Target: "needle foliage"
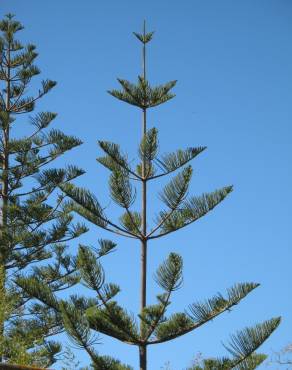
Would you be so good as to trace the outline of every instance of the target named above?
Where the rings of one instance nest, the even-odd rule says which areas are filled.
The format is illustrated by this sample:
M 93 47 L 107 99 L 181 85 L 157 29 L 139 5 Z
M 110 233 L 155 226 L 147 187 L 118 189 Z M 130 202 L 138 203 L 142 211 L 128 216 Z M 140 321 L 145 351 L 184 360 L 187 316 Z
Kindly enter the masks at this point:
M 39 87 L 35 88 L 40 71 L 35 62 L 38 56 L 36 48 L 33 44 L 24 45 L 16 38 L 24 27 L 9 13 L 0 23 L 0 201 L 0 347 L 0 363 L 26 365 L 49 366 L 56 361 L 56 356 L 61 350 L 60 344 L 47 338 L 54 334 L 59 333 L 62 328 L 60 319 L 55 312 L 37 303 L 14 282 L 18 275 L 29 273 L 53 292 L 60 291 L 78 282 L 74 261 L 66 251 L 66 243 L 87 230 L 82 224 L 72 224 L 72 217 L 63 206 L 65 197 L 58 189 L 59 185 L 67 182 L 82 174 L 82 170 L 74 166 L 64 168 L 51 168 L 46 166 L 68 151 L 80 145 L 81 141 L 73 136 L 69 136 L 50 126 L 58 114 L 47 111 L 36 111 L 36 104 L 55 87 L 56 82 L 51 80 L 39 80 Z
M 152 40 L 153 33 L 146 33 L 144 25 L 144 33 L 135 35 L 142 44 L 143 56 L 143 72 L 135 84 L 123 79 L 117 79 L 121 88 L 108 91 L 111 96 L 140 110 L 142 114 L 142 134 L 137 153 L 137 161 L 130 160 L 118 144 L 107 141 L 98 141 L 99 146 L 103 154 L 96 160 L 109 170 L 109 185 L 110 195 L 114 203 L 122 209 L 120 217 L 116 220 L 112 219 L 105 208 L 90 191 L 76 186 L 71 182 L 59 185 L 64 193 L 71 199 L 67 206 L 91 223 L 113 234 L 136 240 L 141 249 L 141 291 L 136 293 L 140 295 L 141 308 L 138 314 L 132 313 L 118 303 L 117 296 L 120 290 L 119 286 L 108 281 L 100 260 L 114 250 L 115 244 L 108 240 L 101 240 L 99 249 L 83 245 L 79 248 L 77 263 L 83 285 L 93 293 L 94 299 L 72 296 L 69 301 L 60 300 L 43 282 L 23 279 L 19 280 L 19 284 L 41 300 L 46 307 L 50 307 L 62 315 L 66 331 L 73 342 L 87 352 L 95 369 L 129 369 L 128 366 L 108 357 L 99 356 L 96 352 L 97 335 L 101 333 L 138 348 L 140 370 L 157 368 L 158 364 L 147 364 L 147 349 L 153 345 L 168 342 L 193 331 L 226 312 L 230 312 L 234 308 L 260 284 L 249 282 L 238 283 L 229 288 L 224 294 L 218 293 L 202 302 L 194 301 L 181 312 L 169 314 L 169 309 L 174 293 L 182 287 L 183 275 L 183 257 L 173 251 L 157 269 L 154 279 L 160 289 L 156 302 L 147 303 L 147 255 L 150 242 L 175 232 L 193 223 L 213 210 L 232 192 L 232 186 L 224 186 L 211 192 L 198 195 L 189 195 L 189 187 L 193 173 L 190 163 L 207 148 L 205 146 L 189 147 L 166 154 L 159 154 L 158 128 L 147 128 L 147 111 L 173 99 L 176 81 L 172 81 L 153 87 L 146 77 L 146 44 Z M 234 370 L 255 369 L 266 357 L 255 352 L 279 325 L 280 318 L 274 318 L 250 328 L 246 328 L 232 336 L 230 344 L 225 347 L 231 356 L 222 358 L 205 360 L 201 366 L 195 366 L 193 370 Z M 168 183 L 162 188 L 158 195 L 162 208 L 151 223 L 148 213 L 148 190 L 147 185 L 168 175 L 172 176 Z M 137 210 L 137 201 L 142 199 L 142 208 Z M 33 292 L 33 286 L 38 285 L 37 289 Z

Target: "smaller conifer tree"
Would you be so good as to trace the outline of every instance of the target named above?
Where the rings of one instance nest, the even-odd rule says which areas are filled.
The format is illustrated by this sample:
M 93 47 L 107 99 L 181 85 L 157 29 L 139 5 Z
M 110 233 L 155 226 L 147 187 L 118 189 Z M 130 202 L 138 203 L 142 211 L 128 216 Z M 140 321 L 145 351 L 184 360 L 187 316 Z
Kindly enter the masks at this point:
M 87 229 L 81 224 L 72 225 L 72 217 L 63 206 L 64 196 L 56 187 L 61 184 L 71 180 L 84 172 L 73 165 L 63 169 L 51 169 L 44 167 L 64 153 L 81 144 L 80 140 L 73 136 L 68 136 L 57 129 L 47 129 L 56 117 L 56 113 L 42 111 L 32 116 L 37 101 L 43 97 L 56 85 L 56 81 L 46 80 L 41 82 L 41 86 L 34 96 L 27 95 L 32 86 L 32 79 L 41 72 L 34 63 L 37 57 L 36 47 L 31 44 L 25 46 L 15 37 L 24 27 L 9 13 L 0 23 L 0 196 L 0 363 L 48 366 L 55 361 L 55 356 L 60 350 L 59 343 L 45 339 L 63 329 L 59 318 L 55 312 L 33 301 L 14 281 L 18 274 L 30 271 L 36 280 L 40 280 L 54 291 L 59 291 L 76 283 L 78 279 L 72 258 L 66 251 L 66 242 L 78 236 Z M 31 121 L 28 126 L 26 120 Z
M 174 95 L 171 91 L 177 81 L 172 81 L 153 88 L 146 78 L 146 46 L 151 40 L 154 32 L 146 33 L 144 23 L 144 32 L 141 34 L 133 33 L 142 44 L 143 72 L 136 85 L 122 79 L 118 79 L 122 89 L 109 91 L 112 96 L 142 110 L 142 138 L 138 149 L 139 157 L 136 169 L 117 144 L 106 141 L 99 141 L 99 146 L 105 154 L 97 160 L 110 171 L 109 187 L 112 200 L 125 211 L 117 222 L 109 218 L 95 196 L 86 189 L 76 187 L 71 183 L 61 185 L 62 190 L 73 200 L 67 205 L 90 222 L 117 235 L 137 240 L 141 247 L 141 278 L 140 301 L 141 308 L 137 318 L 119 305 L 115 298 L 120 290 L 118 285 L 105 282 L 105 273 L 99 259 L 114 250 L 115 244 L 108 240 L 100 240 L 100 247 L 96 250 L 84 245 L 80 246 L 77 261 L 83 284 L 94 292 L 95 299 L 72 296 L 69 301 L 60 300 L 49 288 L 32 278 L 20 278 L 18 282 L 21 286 L 57 312 L 62 314 L 65 329 L 75 344 L 85 349 L 91 358 L 93 368 L 100 370 L 124 370 L 130 367 L 105 356 L 99 356 L 94 348 L 95 338 L 91 332 L 102 333 L 125 343 L 137 346 L 139 350 L 139 370 L 147 370 L 147 349 L 153 345 L 164 343 L 191 332 L 225 312 L 232 310 L 236 305 L 260 284 L 254 283 L 244 283 L 236 284 L 227 290 L 225 295 L 217 294 L 203 302 L 191 303 L 186 311 L 167 315 L 171 297 L 182 285 L 183 259 L 176 253 L 171 253 L 156 271 L 155 280 L 162 291 L 157 297 L 157 303 L 147 305 L 147 255 L 149 242 L 160 238 L 188 226 L 207 214 L 226 198 L 232 190 L 231 186 L 224 187 L 211 193 L 207 193 L 200 196 L 188 196 L 188 190 L 192 175 L 192 169 L 189 163 L 207 148 L 203 147 L 191 147 L 162 155 L 158 154 L 158 130 L 154 128 L 147 129 L 147 111 L 172 99 Z M 256 368 L 266 357 L 255 352 L 279 325 L 280 318 L 274 318 L 251 328 L 247 328 L 232 336 L 230 344 L 227 348 L 231 357 L 205 360 L 201 366 L 195 366 L 192 370 L 251 370 Z M 147 186 L 149 182 L 179 171 L 160 193 L 159 197 L 165 208 L 157 215 L 155 223 L 151 229 L 148 215 Z M 142 210 L 138 211 L 133 209 L 137 193 L 132 181 L 141 185 Z M 157 368 L 157 364 L 152 364 L 150 368 Z

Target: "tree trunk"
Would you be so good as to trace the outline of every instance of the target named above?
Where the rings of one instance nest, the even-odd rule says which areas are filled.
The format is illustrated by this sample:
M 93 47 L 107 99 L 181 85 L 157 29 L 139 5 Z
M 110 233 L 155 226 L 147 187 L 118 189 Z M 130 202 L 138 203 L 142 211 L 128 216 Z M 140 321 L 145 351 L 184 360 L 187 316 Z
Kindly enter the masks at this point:
M 140 364 L 140 370 L 146 370 L 147 368 L 147 347 L 145 346 L 140 346 L 139 348 Z
M 141 303 L 141 314 L 146 306 L 147 292 L 147 237 L 146 239 L 147 231 L 147 195 L 146 162 L 146 158 L 144 153 L 142 163 L 142 208 L 141 212 L 142 234 L 144 238 L 141 243 Z M 147 345 L 139 347 L 140 366 L 140 370 L 147 370 Z M 144 42 L 142 53 L 142 62 L 143 78 L 146 79 L 146 48 Z M 146 109 L 144 107 L 142 114 L 142 139 L 147 131 L 146 113 Z M 144 322 L 140 321 L 140 333 L 142 338 L 143 332 L 143 323 Z M 144 38 L 145 36 L 145 20 L 144 22 Z

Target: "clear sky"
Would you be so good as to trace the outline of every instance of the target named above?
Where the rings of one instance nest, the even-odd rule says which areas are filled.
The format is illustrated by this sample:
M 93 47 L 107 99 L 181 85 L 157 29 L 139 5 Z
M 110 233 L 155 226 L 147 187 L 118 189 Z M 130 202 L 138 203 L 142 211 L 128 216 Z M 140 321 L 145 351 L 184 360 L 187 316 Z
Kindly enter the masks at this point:
M 177 79 L 176 99 L 150 112 L 148 124 L 159 128 L 161 152 L 189 146 L 207 145 L 208 149 L 194 161 L 194 175 L 191 192 L 197 194 L 230 184 L 234 184 L 234 193 L 211 213 L 188 228 L 152 243 L 149 248 L 149 277 L 170 251 L 180 252 L 184 259 L 184 286 L 173 297 L 171 312 L 184 309 L 189 303 L 212 296 L 217 291 L 223 292 L 235 282 L 254 281 L 263 284 L 230 313 L 224 315 L 182 338 L 149 349 L 149 369 L 158 369 L 169 360 L 175 370 L 184 369 L 199 351 L 205 356 L 217 356 L 225 354 L 222 344 L 236 330 L 278 315 L 284 316 L 281 326 L 261 349 L 265 352 L 277 351 L 292 341 L 291 238 L 291 205 L 292 73 L 292 0 L 241 0 L 170 1 L 162 0 L 135 1 L 51 0 L 2 0 L 0 5 L 1 15 L 11 12 L 26 26 L 21 40 L 37 44 L 40 55 L 38 64 L 43 72 L 42 77 L 58 80 L 58 86 L 44 99 L 38 108 L 59 112 L 56 125 L 67 133 L 79 136 L 85 143 L 60 163 L 76 163 L 88 171 L 77 183 L 89 187 L 117 217 L 119 211 L 110 203 L 107 188 L 107 172 L 94 161 L 99 152 L 96 143 L 100 139 L 117 142 L 134 157 L 140 133 L 141 119 L 139 110 L 111 98 L 105 91 L 117 87 L 116 76 L 134 81 L 141 70 L 141 54 L 139 42 L 132 36 L 132 31 L 140 31 L 145 18 L 150 30 L 156 31 L 148 53 L 148 77 L 154 83 Z M 136 313 L 139 306 L 139 248 L 137 244 L 114 238 L 118 245 L 118 251 L 106 258 L 105 267 L 109 281 L 120 283 L 121 289 L 120 302 Z M 99 353 L 113 355 L 138 369 L 137 349 L 103 337 L 102 344 L 98 346 Z M 92 226 L 90 233 L 82 237 L 82 243 L 94 244 L 99 237 L 111 237 Z M 149 303 L 153 301 L 160 289 L 149 279 Z M 153 194 L 161 188 L 162 183 L 151 187 Z M 86 354 L 77 354 L 82 362 L 86 364 Z M 153 196 L 150 209 L 158 208 Z

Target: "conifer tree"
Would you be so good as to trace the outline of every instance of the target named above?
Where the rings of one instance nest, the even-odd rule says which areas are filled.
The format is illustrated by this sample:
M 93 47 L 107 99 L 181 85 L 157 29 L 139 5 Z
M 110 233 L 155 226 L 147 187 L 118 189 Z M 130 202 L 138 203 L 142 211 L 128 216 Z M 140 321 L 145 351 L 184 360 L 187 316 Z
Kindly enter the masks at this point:
M 32 302 L 31 298 L 16 285 L 14 281 L 18 274 L 30 270 L 35 279 L 42 281 L 54 291 L 60 291 L 78 282 L 74 261 L 66 251 L 66 242 L 78 236 L 86 230 L 82 224 L 72 225 L 72 215 L 68 214 L 63 205 L 64 198 L 57 186 L 71 180 L 84 172 L 73 166 L 63 169 L 50 169 L 45 166 L 82 142 L 75 137 L 66 135 L 57 129 L 47 129 L 56 117 L 56 113 L 48 112 L 33 113 L 36 103 L 56 85 L 55 81 L 47 80 L 41 81 L 41 86 L 34 95 L 30 95 L 28 90 L 32 88 L 32 79 L 41 72 L 34 63 L 37 56 L 36 48 L 33 44 L 24 45 L 15 37 L 24 27 L 9 13 L 0 23 L 0 191 L 1 195 L 0 206 L 0 363 L 47 366 L 55 362 L 55 356 L 60 350 L 59 343 L 45 339 L 62 330 L 60 318 L 53 311 Z
M 138 151 L 139 157 L 136 169 L 117 144 L 107 141 L 97 142 L 105 154 L 96 160 L 110 171 L 109 187 L 112 200 L 124 210 L 118 221 L 112 220 L 106 213 L 105 209 L 91 192 L 69 183 L 60 186 L 71 200 L 67 206 L 93 224 L 114 234 L 137 240 L 141 249 L 141 268 L 140 311 L 137 318 L 119 305 L 115 298 L 120 290 L 119 285 L 105 282 L 105 274 L 100 259 L 114 250 L 116 245 L 109 240 L 101 240 L 99 249 L 94 249 L 84 245 L 80 246 L 77 258 L 77 266 L 80 272 L 82 284 L 94 292 L 95 298 L 87 299 L 83 297 L 72 296 L 69 301 L 61 300 L 48 288 L 33 278 L 21 277 L 17 282 L 46 305 L 61 313 L 66 331 L 75 344 L 85 349 L 91 358 L 93 368 L 100 370 L 121 370 L 130 368 L 115 360 L 97 354 L 94 347 L 95 339 L 93 332 L 107 335 L 125 343 L 137 346 L 139 350 L 139 369 L 156 368 L 157 364 L 147 365 L 147 347 L 175 339 L 194 330 L 225 312 L 232 310 L 237 304 L 260 284 L 254 283 L 239 283 L 228 289 L 225 295 L 219 293 L 203 302 L 191 303 L 186 311 L 167 315 L 171 297 L 182 285 L 183 259 L 176 253 L 171 253 L 156 271 L 155 280 L 162 291 L 157 297 L 157 302 L 151 305 L 147 301 L 147 258 L 149 243 L 190 225 L 211 211 L 231 193 L 233 186 L 227 186 L 200 196 L 188 196 L 188 190 L 192 175 L 192 168 L 189 163 L 205 150 L 205 147 L 191 147 L 162 155 L 158 151 L 158 129 L 147 127 L 147 111 L 169 101 L 176 96 L 171 92 L 176 80 L 154 87 L 149 84 L 146 75 L 146 45 L 152 40 L 153 32 L 146 33 L 144 24 L 143 34 L 133 33 L 142 44 L 143 71 L 136 84 L 118 78 L 121 89 L 108 91 L 112 96 L 141 110 L 142 116 L 142 136 Z M 247 328 L 231 337 L 231 342 L 226 347 L 231 357 L 205 360 L 201 366 L 195 366 L 193 370 L 228 370 L 232 369 L 247 370 L 255 369 L 266 357 L 255 352 L 279 325 L 280 318 L 274 318 L 251 328 Z M 147 186 L 149 182 L 177 172 L 177 173 L 158 195 L 165 208 L 157 215 L 155 224 L 150 228 L 147 198 Z M 136 189 L 133 184 L 141 184 L 142 209 L 138 211 L 133 209 L 137 196 Z

